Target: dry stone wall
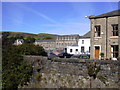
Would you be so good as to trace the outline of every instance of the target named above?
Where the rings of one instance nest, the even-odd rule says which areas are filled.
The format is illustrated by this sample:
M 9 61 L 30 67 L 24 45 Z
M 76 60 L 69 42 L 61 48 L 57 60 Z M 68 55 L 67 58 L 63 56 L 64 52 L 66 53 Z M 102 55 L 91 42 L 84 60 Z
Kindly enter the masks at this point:
M 95 79 L 89 77 L 88 72 L 87 65 L 94 61 L 95 60 L 88 60 L 70 59 L 63 59 L 55 58 L 51 60 L 48 60 L 47 57 L 35 56 L 25 56 L 24 59 L 27 60 L 33 65 L 34 69 L 34 74 L 32 79 L 30 83 L 26 86 L 24 87 L 39 88 L 90 88 L 90 80 L 92 80 L 92 88 L 120 88 L 120 75 L 119 71 L 120 69 L 120 65 L 119 61 L 100 61 L 96 61 L 96 65 L 101 65 L 101 69 L 97 76 L 97 78 Z

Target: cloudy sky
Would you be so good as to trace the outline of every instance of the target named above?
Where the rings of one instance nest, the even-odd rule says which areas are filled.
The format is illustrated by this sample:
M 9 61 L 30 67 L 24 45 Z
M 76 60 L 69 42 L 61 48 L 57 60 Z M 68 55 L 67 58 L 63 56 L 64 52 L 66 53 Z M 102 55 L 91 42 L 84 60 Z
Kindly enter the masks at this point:
M 41 33 L 60 34 L 62 35 L 67 34 L 78 34 L 82 35 L 89 31 L 90 29 L 90 21 L 87 17 L 86 19 L 85 16 L 93 15 L 97 15 L 109 12 L 118 9 L 118 3 L 116 2 L 2 2 L 2 30 L 5 31 L 25 32 L 30 33 L 36 33 L 34 34 Z

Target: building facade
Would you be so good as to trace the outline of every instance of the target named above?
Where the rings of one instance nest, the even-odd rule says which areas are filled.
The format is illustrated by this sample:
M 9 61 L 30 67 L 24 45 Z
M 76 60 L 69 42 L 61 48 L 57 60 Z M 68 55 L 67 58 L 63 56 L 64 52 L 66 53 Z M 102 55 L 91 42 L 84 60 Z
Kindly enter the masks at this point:
M 109 59 L 117 60 L 116 59 L 118 58 L 120 50 L 119 49 L 119 43 L 118 45 L 119 37 L 118 22 L 118 18 L 120 18 L 120 14 L 119 12 L 120 10 L 116 10 L 116 11 L 109 12 L 101 15 L 95 16 L 90 16 L 89 18 L 91 22 L 91 58 L 98 59 L 100 59 L 101 58 L 100 53 L 104 53 L 104 58 Z
M 21 45 L 25 42 L 24 41 L 23 39 L 19 39 L 15 40 L 15 41 L 13 45 Z
M 70 45 L 77 44 L 80 36 L 78 35 L 60 35 L 58 36 L 56 37 L 58 38 L 51 40 L 52 39 L 48 40 L 35 40 L 35 45 L 39 45 L 43 47 L 46 51 L 52 51 L 56 53 L 61 53 L 59 52 L 67 51 L 67 46 Z
M 73 45 L 78 43 L 78 41 L 80 37 L 79 35 L 59 35 L 61 36 L 57 36 L 56 41 L 56 48 L 63 49 L 64 51 L 64 48 L 66 52 L 67 50 L 67 46 Z
M 86 33 L 84 36 L 80 36 L 80 37 L 77 44 L 74 44 L 70 46 L 67 46 L 67 53 L 76 55 L 85 54 L 90 54 L 90 32 Z
M 43 47 L 46 51 L 50 51 L 55 49 L 56 47 L 56 40 L 55 39 L 51 39 L 49 40 L 35 40 L 35 45 L 39 45 Z

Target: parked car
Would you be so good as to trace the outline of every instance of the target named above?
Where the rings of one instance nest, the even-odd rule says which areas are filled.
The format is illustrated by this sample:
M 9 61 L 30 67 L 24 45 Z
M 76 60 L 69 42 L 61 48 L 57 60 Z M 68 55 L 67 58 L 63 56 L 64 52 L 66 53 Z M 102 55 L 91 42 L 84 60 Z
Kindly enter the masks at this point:
M 51 58 L 59 57 L 57 55 L 52 52 L 49 52 L 48 55 L 48 59 L 53 59 Z
M 69 58 L 72 56 L 72 55 L 65 52 L 63 52 L 57 55 L 61 58 L 66 58 L 64 57 Z
M 80 59 L 90 59 L 90 54 L 81 54 L 80 57 Z

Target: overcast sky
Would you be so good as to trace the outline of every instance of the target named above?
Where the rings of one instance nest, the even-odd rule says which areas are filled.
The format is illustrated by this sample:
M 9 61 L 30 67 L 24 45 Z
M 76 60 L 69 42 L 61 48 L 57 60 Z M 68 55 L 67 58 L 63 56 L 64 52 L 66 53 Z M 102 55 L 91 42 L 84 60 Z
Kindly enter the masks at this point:
M 5 31 L 25 32 L 30 33 L 36 33 L 34 34 L 41 33 L 60 34 L 78 34 L 82 35 L 89 31 L 90 29 L 90 21 L 87 17 L 86 19 L 85 16 L 94 15 L 98 15 L 112 11 L 118 9 L 118 3 L 116 2 L 3 2 L 2 5 L 2 30 Z

